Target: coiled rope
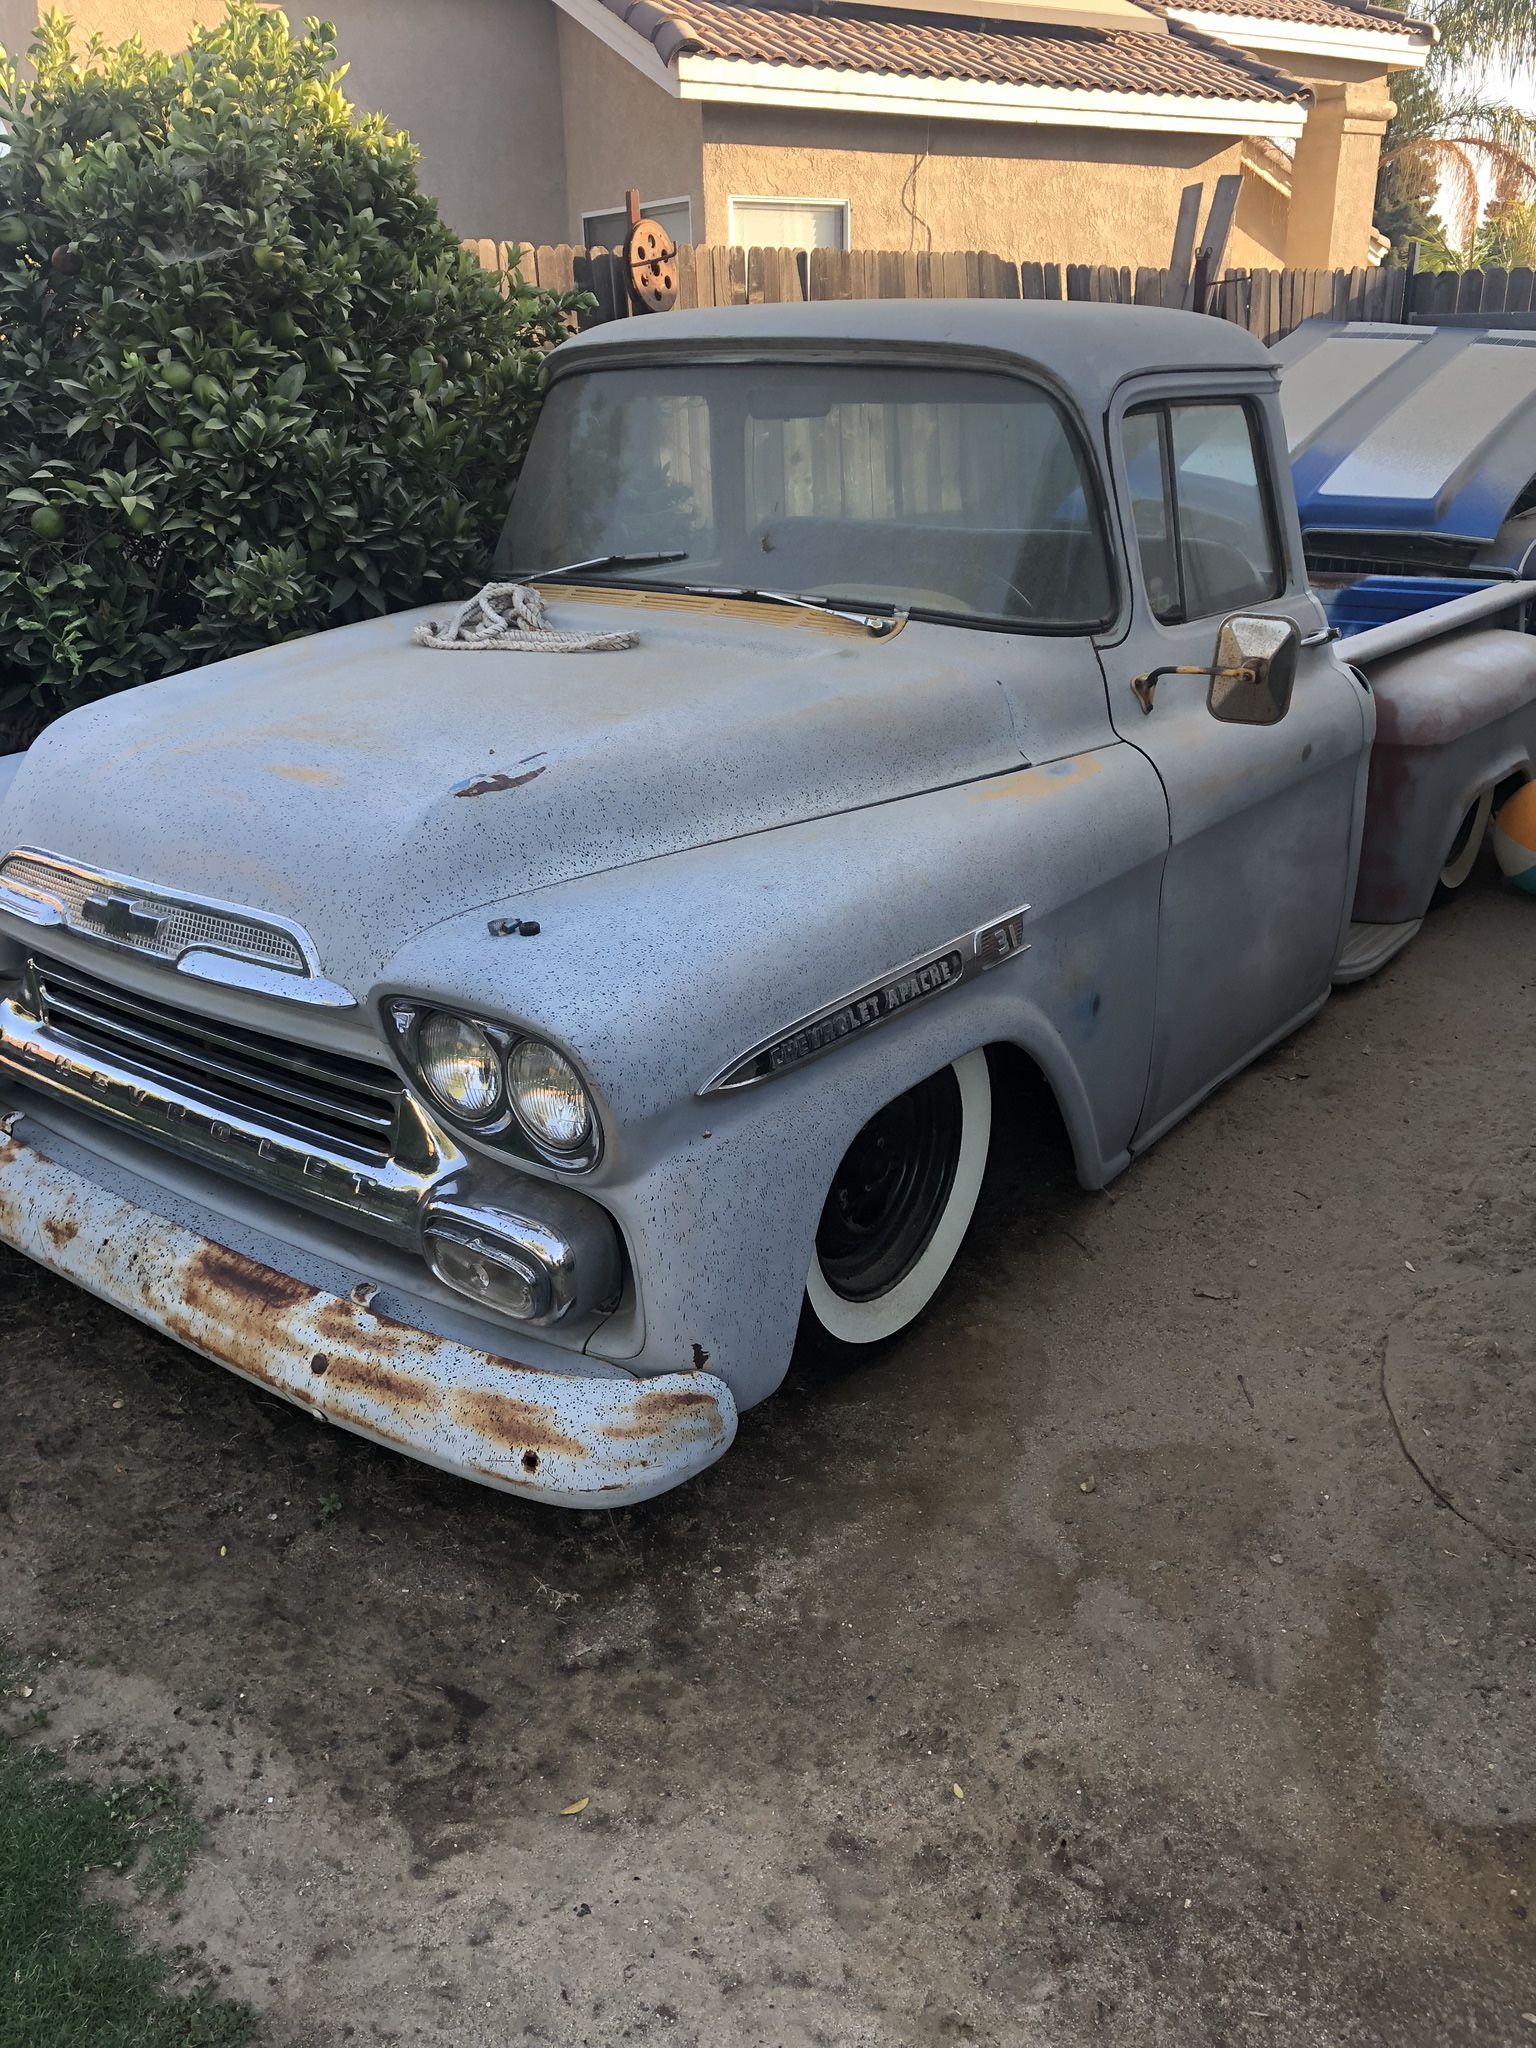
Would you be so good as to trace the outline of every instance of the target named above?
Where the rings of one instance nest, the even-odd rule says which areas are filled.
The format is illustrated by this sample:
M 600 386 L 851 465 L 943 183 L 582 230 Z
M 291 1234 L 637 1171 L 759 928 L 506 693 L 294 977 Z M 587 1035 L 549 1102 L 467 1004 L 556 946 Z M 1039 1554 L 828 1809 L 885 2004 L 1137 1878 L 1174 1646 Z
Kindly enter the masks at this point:
M 584 632 L 558 631 L 545 627 L 545 603 L 534 587 L 516 583 L 490 583 L 460 605 L 443 621 L 427 621 L 413 629 L 414 644 L 449 651 L 488 649 L 571 654 L 625 649 L 638 645 L 638 636 L 632 631 Z

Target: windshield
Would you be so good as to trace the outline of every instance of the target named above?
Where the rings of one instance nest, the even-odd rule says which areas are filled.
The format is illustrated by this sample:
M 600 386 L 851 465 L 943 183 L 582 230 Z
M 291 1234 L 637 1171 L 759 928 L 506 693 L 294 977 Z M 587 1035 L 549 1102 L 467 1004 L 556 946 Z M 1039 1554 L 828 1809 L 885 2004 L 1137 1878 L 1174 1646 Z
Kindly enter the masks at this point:
M 1015 376 L 966 369 L 777 362 L 595 369 L 557 379 L 547 396 L 497 552 L 496 573 L 507 578 L 593 558 L 683 551 L 685 561 L 625 563 L 592 571 L 595 580 L 677 588 L 702 585 L 910 609 L 914 612 L 1058 632 L 1102 625 L 1114 607 L 1093 485 L 1062 411 L 1045 391 Z

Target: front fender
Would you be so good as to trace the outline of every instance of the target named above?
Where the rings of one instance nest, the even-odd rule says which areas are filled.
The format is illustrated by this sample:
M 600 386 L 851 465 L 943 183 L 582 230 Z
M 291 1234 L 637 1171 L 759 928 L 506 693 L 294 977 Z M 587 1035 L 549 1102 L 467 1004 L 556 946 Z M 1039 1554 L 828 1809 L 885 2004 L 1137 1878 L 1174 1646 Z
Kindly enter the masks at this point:
M 1153 1008 L 1158 890 L 1167 841 L 1167 810 L 1154 771 L 1135 750 L 1117 744 L 1052 764 L 590 876 L 492 909 L 539 923 L 537 937 L 491 938 L 483 914 L 434 928 L 401 951 L 381 989 L 453 1002 L 553 1037 L 582 1065 L 604 1121 L 605 1156 L 581 1184 L 616 1215 L 628 1245 L 641 1313 L 600 1333 L 589 1348 L 659 1372 L 706 1356 L 743 1404 L 771 1392 L 789 1360 L 817 1218 L 839 1157 L 870 1114 L 919 1079 L 976 1046 L 1011 1041 L 1035 1058 L 1058 1093 L 1084 1182 L 1098 1185 L 1122 1166 L 1144 1095 Z M 713 1096 L 699 1092 L 748 1048 L 864 984 L 1024 905 L 1025 951 L 751 1088 Z

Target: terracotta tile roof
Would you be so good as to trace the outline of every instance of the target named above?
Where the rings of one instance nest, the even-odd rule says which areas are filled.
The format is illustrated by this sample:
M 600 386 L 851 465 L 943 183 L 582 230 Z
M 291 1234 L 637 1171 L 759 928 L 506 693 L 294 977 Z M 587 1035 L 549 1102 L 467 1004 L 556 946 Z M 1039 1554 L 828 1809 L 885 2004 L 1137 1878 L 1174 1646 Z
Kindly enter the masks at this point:
M 1286 21 L 1308 26 L 1332 27 L 1395 34 L 1427 44 L 1434 39 L 1430 23 L 1383 6 L 1349 4 L 1349 0 L 1165 0 L 1165 5 L 1184 11 L 1207 12 L 1275 21 Z M 1163 11 L 1154 0 L 1139 0 L 1139 4 L 1155 6 L 1156 11 Z
M 904 13 L 897 7 L 836 11 L 834 6 L 750 4 L 750 0 L 681 0 L 676 14 L 643 0 L 603 0 L 610 10 L 651 41 L 666 64 L 680 53 L 734 60 L 1060 90 L 1281 103 L 1306 103 L 1307 88 L 1266 65 L 1177 28 L 1163 36 Z M 1294 4 L 1324 4 L 1324 0 L 1294 0 Z

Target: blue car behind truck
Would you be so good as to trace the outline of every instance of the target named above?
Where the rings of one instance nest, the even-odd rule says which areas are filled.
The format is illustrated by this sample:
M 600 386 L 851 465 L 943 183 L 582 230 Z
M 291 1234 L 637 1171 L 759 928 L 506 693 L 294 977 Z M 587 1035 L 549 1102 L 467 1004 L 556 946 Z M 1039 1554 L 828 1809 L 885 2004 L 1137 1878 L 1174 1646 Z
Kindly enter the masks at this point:
M 1340 636 L 1364 632 L 1498 583 L 1527 578 L 1536 562 L 1536 329 L 1527 316 L 1505 316 L 1509 324 L 1406 326 L 1313 319 L 1273 348 L 1283 376 L 1281 396 L 1309 573 Z

